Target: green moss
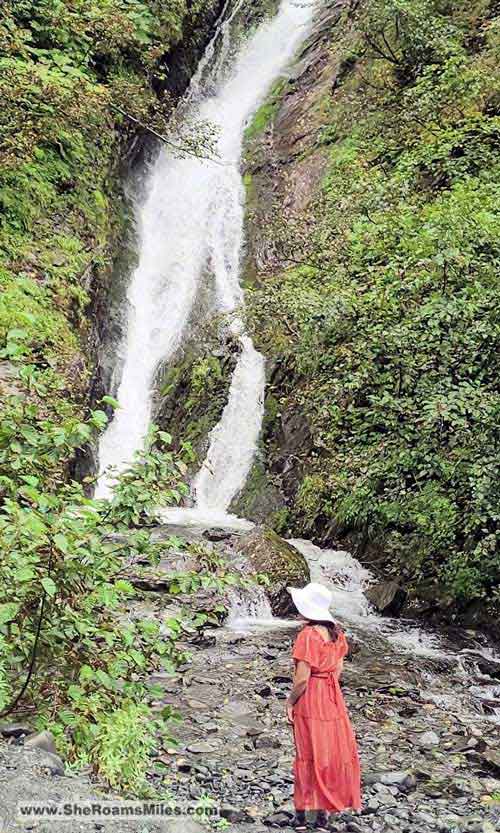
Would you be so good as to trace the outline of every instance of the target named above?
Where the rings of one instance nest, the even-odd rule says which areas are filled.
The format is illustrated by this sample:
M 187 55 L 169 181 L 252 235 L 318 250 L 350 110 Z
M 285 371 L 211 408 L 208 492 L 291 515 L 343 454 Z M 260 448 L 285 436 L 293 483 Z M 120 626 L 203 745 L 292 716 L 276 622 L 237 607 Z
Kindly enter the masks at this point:
M 289 527 L 290 521 L 290 512 L 285 506 L 273 512 L 269 520 L 269 524 L 275 532 L 281 535 L 285 533 Z
M 243 177 L 243 181 L 246 192 L 247 204 L 251 201 L 254 191 L 253 177 L 250 172 L 246 172 Z
M 249 142 L 257 137 L 264 132 L 271 123 L 279 106 L 281 94 L 286 84 L 284 80 L 278 80 L 274 85 L 266 100 L 257 111 L 248 127 L 246 128 L 244 136 L 245 142 Z

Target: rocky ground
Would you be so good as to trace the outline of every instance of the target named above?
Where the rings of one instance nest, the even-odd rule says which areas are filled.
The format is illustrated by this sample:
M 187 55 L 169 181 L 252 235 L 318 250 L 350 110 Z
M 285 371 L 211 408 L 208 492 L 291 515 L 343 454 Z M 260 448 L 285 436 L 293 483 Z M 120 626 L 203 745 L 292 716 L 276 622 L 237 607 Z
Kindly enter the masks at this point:
M 367 615 L 342 622 L 353 648 L 341 682 L 357 735 L 362 766 L 363 806 L 361 813 L 347 812 L 335 817 L 333 829 L 355 833 L 425 833 L 436 830 L 445 833 L 492 833 L 500 828 L 500 755 L 498 748 L 500 660 L 483 635 L 473 631 L 427 632 L 422 623 Z M 218 828 L 253 833 L 290 828 L 293 812 L 293 737 L 285 716 L 285 701 L 292 679 L 291 647 L 299 622 L 288 619 L 237 621 L 217 626 L 213 616 L 212 624 L 186 630 L 182 646 L 189 657 L 174 676 L 161 672 L 150 679 L 161 691 L 153 706 L 158 710 L 171 705 L 183 718 L 174 725 L 175 745 L 160 737 L 147 777 L 162 796 L 170 794 L 177 803 L 203 804 L 209 797 L 222 809 Z M 83 773 L 73 774 L 53 753 L 55 749 L 32 748 L 29 740 L 24 744 L 23 727 L 3 724 L 0 756 L 0 833 L 19 831 L 87 830 L 192 833 L 204 829 L 192 819 L 133 822 L 23 822 L 15 819 L 19 800 L 62 802 L 110 797 L 105 788 Z M 307 563 L 283 541 L 259 529 L 238 535 L 183 532 L 184 538 L 229 561 L 234 568 L 244 567 L 269 574 L 282 560 L 299 584 L 310 579 L 332 581 L 336 556 L 309 546 Z M 146 568 L 130 576 L 141 592 L 123 616 L 164 619 L 188 609 L 209 611 L 229 602 L 227 591 L 201 590 L 194 596 L 167 596 L 168 576 L 177 570 L 195 569 L 196 563 L 190 553 L 170 551 L 157 568 Z M 274 577 L 272 603 L 274 612 L 284 616 L 284 570 Z M 347 609 L 354 610 L 354 594 L 347 590 Z M 244 590 L 262 601 L 263 590 Z M 334 607 L 341 612 L 342 585 Z
M 364 808 L 361 814 L 346 813 L 336 819 L 336 830 L 365 831 L 481 831 L 489 833 L 500 827 L 500 758 L 495 750 L 497 734 L 494 725 L 479 714 L 466 714 L 450 692 L 450 668 L 444 662 L 384 655 L 381 640 L 371 639 L 373 649 L 379 642 L 377 655 L 360 639 L 359 648 L 344 672 L 343 687 L 356 729 L 362 759 Z M 284 701 L 290 686 L 290 645 L 293 633 L 285 629 L 251 635 L 220 630 L 215 644 L 196 649 L 192 663 L 180 678 L 165 685 L 165 702 L 177 703 L 189 717 L 180 731 L 181 746 L 172 756 L 173 766 L 166 779 L 178 796 L 196 798 L 205 792 L 221 798 L 224 815 L 239 829 L 263 833 L 269 827 L 288 828 L 292 813 L 292 736 L 284 714 Z M 496 793 L 499 800 L 496 807 L 492 798 Z
M 476 704 L 469 691 L 482 676 L 471 654 L 470 659 L 478 680 L 468 679 L 448 661 L 397 654 L 382 637 L 351 632 L 357 649 L 346 666 L 342 684 L 358 737 L 363 773 L 363 812 L 342 814 L 335 819 L 335 830 L 421 833 L 432 831 L 490 833 L 500 828 L 500 760 L 497 728 Z M 198 800 L 207 794 L 220 802 L 227 829 L 263 833 L 271 828 L 289 829 L 292 816 L 292 736 L 284 714 L 284 701 L 290 686 L 290 646 L 294 631 L 289 628 L 247 633 L 221 628 L 205 636 L 205 644 L 186 645 L 193 657 L 174 678 L 155 677 L 155 682 L 161 682 L 165 693 L 156 705 L 174 704 L 185 717 L 177 728 L 178 746 L 159 751 L 150 779 L 171 791 L 179 802 Z M 4 815 L 10 816 L 19 798 L 56 801 L 89 797 L 97 791 L 86 777 L 62 775 L 41 750 L 26 750 L 15 739 L 0 748 L 0 785 Z M 172 830 L 197 831 L 196 823 L 184 819 L 164 825 L 121 823 L 119 829 L 139 831 Z M 116 825 L 72 824 L 70 830 L 117 829 Z M 28 825 L 12 824 L 7 830 L 49 830 L 41 823 Z

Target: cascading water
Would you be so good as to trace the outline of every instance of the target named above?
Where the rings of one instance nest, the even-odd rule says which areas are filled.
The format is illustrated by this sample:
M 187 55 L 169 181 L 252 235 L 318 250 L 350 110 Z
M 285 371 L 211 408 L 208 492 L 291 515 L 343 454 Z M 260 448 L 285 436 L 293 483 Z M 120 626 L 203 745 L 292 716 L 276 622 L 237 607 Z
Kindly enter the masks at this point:
M 159 364 L 169 360 L 181 343 L 202 280 L 210 276 L 214 283 L 217 311 L 226 316 L 229 329 L 240 342 L 241 352 L 231 385 L 228 403 L 219 425 L 211 435 L 208 456 L 194 484 L 195 510 L 204 516 L 223 519 L 232 500 L 244 484 L 254 458 L 263 415 L 264 383 L 264 361 L 245 332 L 239 312 L 244 302 L 239 280 L 244 220 L 244 189 L 240 168 L 244 128 L 273 83 L 292 58 L 313 17 L 314 3 L 295 4 L 294 0 L 283 0 L 276 17 L 260 26 L 232 59 L 228 20 L 209 47 L 180 111 L 185 124 L 213 124 L 218 130 L 217 159 L 179 158 L 162 148 L 150 174 L 146 198 L 138 212 L 139 261 L 128 290 L 128 323 L 122 376 L 117 396 L 120 407 L 101 440 L 99 451 L 100 471 L 96 493 L 100 498 L 109 494 L 112 484 L 109 466 L 117 473 L 127 466 L 141 447 L 151 420 L 153 382 Z

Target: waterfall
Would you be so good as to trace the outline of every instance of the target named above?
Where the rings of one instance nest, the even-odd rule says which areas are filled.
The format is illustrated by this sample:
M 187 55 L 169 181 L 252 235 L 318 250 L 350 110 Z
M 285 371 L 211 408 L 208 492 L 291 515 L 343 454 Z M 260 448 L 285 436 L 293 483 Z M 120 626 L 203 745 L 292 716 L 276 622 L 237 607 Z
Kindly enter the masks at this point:
M 293 0 L 282 0 L 276 17 L 260 25 L 233 56 L 229 24 L 243 2 L 239 1 L 213 38 L 179 109 L 179 142 L 185 125 L 212 124 L 216 129 L 216 158 L 181 157 L 162 147 L 149 174 L 144 202 L 137 208 L 139 250 L 138 263 L 127 291 L 128 316 L 121 382 L 116 396 L 120 406 L 100 441 L 97 497 L 108 496 L 114 479 L 109 467 L 116 473 L 124 469 L 141 448 L 151 420 L 153 384 L 159 365 L 171 359 L 184 337 L 201 282 L 214 281 L 216 311 L 224 315 L 230 332 L 239 340 L 241 351 L 221 421 L 211 434 L 208 455 L 194 483 L 195 511 L 212 519 L 225 518 L 231 502 L 243 486 L 251 468 L 262 424 L 265 378 L 263 357 L 256 351 L 242 321 L 244 300 L 240 282 L 240 267 L 244 236 L 244 188 L 240 169 L 244 129 L 277 78 L 290 61 L 312 22 L 314 2 L 298 4 Z

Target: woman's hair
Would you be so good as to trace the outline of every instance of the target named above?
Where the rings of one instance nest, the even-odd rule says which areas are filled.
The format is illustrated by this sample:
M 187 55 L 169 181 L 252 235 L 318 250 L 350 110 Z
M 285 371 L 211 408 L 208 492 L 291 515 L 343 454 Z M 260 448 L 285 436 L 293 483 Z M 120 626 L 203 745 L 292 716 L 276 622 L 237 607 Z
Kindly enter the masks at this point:
M 328 620 L 311 620 L 307 619 L 306 622 L 306 626 L 322 625 L 322 626 L 326 627 L 330 635 L 331 641 L 336 641 L 339 635 L 340 631 L 340 626 L 336 623 L 334 623 Z

